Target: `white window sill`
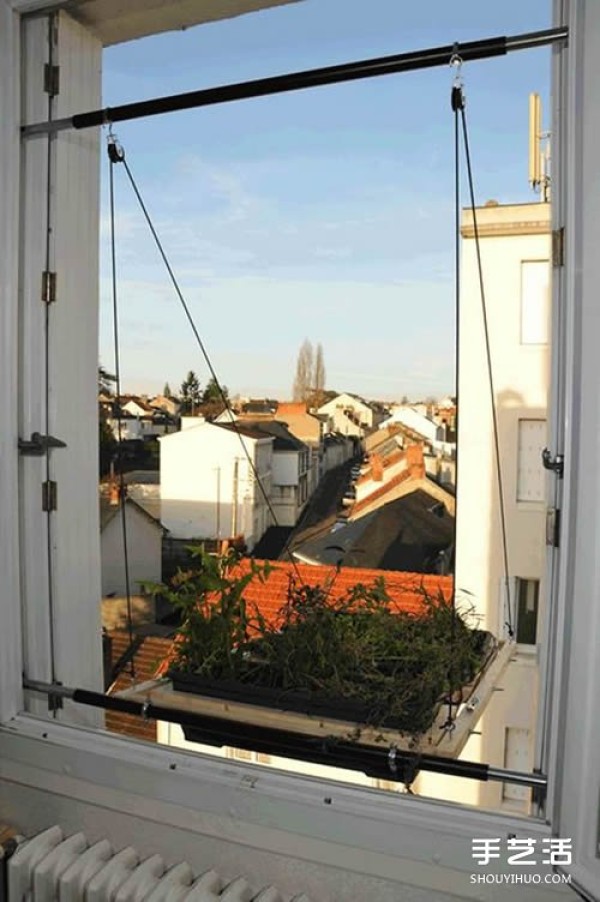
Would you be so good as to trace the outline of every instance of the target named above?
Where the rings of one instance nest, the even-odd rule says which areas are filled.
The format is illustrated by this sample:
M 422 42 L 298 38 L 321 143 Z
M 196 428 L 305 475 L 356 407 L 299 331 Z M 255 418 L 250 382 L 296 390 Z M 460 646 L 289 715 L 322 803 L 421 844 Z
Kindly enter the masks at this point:
M 94 820 L 103 825 L 109 813 L 119 822 L 141 817 L 146 825 L 128 840 L 139 847 L 146 835 L 149 844 L 183 830 L 190 841 L 233 844 L 241 856 L 265 856 L 282 856 L 319 867 L 342 869 L 359 879 L 386 880 L 468 898 L 481 899 L 481 887 L 470 885 L 468 875 L 473 872 L 470 841 L 477 836 L 549 837 L 548 825 L 511 813 L 489 813 L 397 794 L 277 772 L 226 759 L 216 759 L 125 739 L 104 732 L 85 730 L 22 715 L 0 729 L 0 786 L 21 787 L 23 792 L 44 793 L 44 804 L 21 809 L 19 829 L 39 829 L 67 817 L 67 827 L 95 833 Z

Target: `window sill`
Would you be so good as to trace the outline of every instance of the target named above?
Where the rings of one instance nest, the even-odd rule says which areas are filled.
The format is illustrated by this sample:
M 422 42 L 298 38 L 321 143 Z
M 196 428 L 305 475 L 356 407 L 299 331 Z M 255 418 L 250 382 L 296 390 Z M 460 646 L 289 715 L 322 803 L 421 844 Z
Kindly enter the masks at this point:
M 134 817 L 145 822 L 136 828 L 135 844 L 141 848 L 145 837 L 150 845 L 173 831 L 191 841 L 235 846 L 237 858 L 248 858 L 247 867 L 259 856 L 290 858 L 353 874 L 355 879 L 386 880 L 477 899 L 482 891 L 468 882 L 472 870 L 471 841 L 474 836 L 517 836 L 541 839 L 551 835 L 547 824 L 507 813 L 488 813 L 453 805 L 258 768 L 242 762 L 213 758 L 133 741 L 99 731 L 91 731 L 21 715 L 0 729 L 0 779 L 13 795 L 44 792 L 43 804 L 17 806 L 18 828 L 30 832 L 61 820 L 69 830 L 84 829 L 90 833 L 110 815 L 120 822 Z

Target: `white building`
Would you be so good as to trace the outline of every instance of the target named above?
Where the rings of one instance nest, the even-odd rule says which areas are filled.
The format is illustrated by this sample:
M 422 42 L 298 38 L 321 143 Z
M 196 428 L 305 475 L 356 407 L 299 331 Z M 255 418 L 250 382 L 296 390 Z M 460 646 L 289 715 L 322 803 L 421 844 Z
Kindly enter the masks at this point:
M 231 425 L 211 423 L 200 417 L 182 418 L 182 430 L 160 438 L 160 481 L 162 522 L 175 538 L 223 538 L 242 534 L 248 547 L 252 549 L 271 523 L 267 502 L 254 476 L 256 471 L 268 498 L 271 493 L 273 438 L 240 423 L 234 429 Z
M 254 898 L 262 887 L 271 898 L 304 895 L 314 900 L 444 902 L 479 898 L 541 902 L 575 900 L 574 888 L 593 900 L 599 899 L 598 800 L 600 793 L 600 643 L 598 555 L 600 540 L 600 447 L 598 286 L 600 282 L 600 196 L 597 189 L 600 134 L 600 5 L 589 0 L 554 3 L 554 26 L 569 26 L 569 35 L 553 51 L 553 227 L 566 229 L 566 250 L 554 288 L 555 362 L 552 385 L 550 447 L 564 455 L 564 479 L 551 479 L 551 500 L 562 512 L 561 544 L 547 548 L 550 616 L 545 619 L 544 728 L 536 758 L 546 790 L 543 817 L 534 818 L 480 811 L 284 773 L 258 772 L 247 764 L 148 746 L 105 733 L 99 710 L 68 697 L 50 713 L 47 699 L 22 678 L 102 691 L 96 437 L 97 322 L 100 129 L 57 132 L 52 139 L 20 128 L 47 119 L 49 105 L 57 118 L 100 107 L 101 47 L 218 16 L 221 7 L 177 0 L 160 6 L 139 0 L 71 4 L 67 10 L 45 0 L 0 0 L 0 198 L 0 245 L 2 349 L 0 356 L 0 491 L 3 529 L 0 544 L 0 797 L 3 815 L 21 835 L 32 836 L 56 823 L 75 841 L 57 848 L 49 895 L 63 892 L 56 886 L 65 861 L 81 860 L 87 841 L 107 840 L 86 859 L 134 846 L 128 860 L 147 862 L 137 873 L 154 887 L 164 872 L 185 882 L 211 867 L 227 881 L 247 880 L 240 892 Z M 542 885 L 473 885 L 472 877 L 513 876 L 505 861 L 509 836 L 534 845 L 537 855 L 559 837 L 570 838 L 572 863 L 534 868 Z M 52 433 L 67 443 L 51 453 L 51 476 L 57 487 L 57 509 L 44 513 L 39 499 L 47 461 L 19 456 L 17 437 L 42 429 L 45 389 L 50 388 Z M 60 301 L 47 307 L 40 302 L 40 275 L 47 267 L 45 244 L 49 227 Z M 502 858 L 484 869 L 473 865 L 473 837 L 499 837 Z M 52 46 L 60 63 L 60 92 L 51 105 L 41 77 Z M 52 322 L 47 386 L 44 374 L 44 322 Z M 227 14 L 251 10 L 267 4 L 231 0 Z M 572 877 L 573 887 L 560 885 L 560 877 Z M 45 172 L 49 150 L 55 165 Z
M 311 452 L 308 446 L 293 435 L 285 423 L 272 420 L 251 421 L 239 420 L 239 426 L 251 429 L 273 438 L 272 451 L 272 466 L 269 497 L 277 525 L 282 526 L 294 526 L 303 510 L 309 497 L 309 478 L 311 466 Z
M 379 428 L 386 428 L 396 424 L 400 424 L 405 426 L 412 431 L 418 434 L 432 444 L 443 440 L 445 436 L 445 430 L 422 412 L 408 405 L 399 405 L 393 407 L 389 417 L 388 417 L 379 424 Z
M 373 409 L 366 401 L 350 393 L 344 392 L 322 405 L 317 412 L 328 416 L 329 426 L 329 431 L 337 432 L 345 436 L 355 436 L 361 438 L 377 424 L 377 418 Z
M 518 205 L 487 205 L 477 210 L 493 373 L 506 525 L 511 613 L 518 652 L 480 722 L 481 735 L 470 739 L 463 757 L 523 770 L 533 768 L 538 708 L 538 667 L 545 592 L 545 564 L 546 480 L 541 455 L 546 444 L 549 373 L 551 246 L 550 206 L 543 202 Z M 484 627 L 499 637 L 506 636 L 508 617 L 504 587 L 504 561 L 491 403 L 473 225 L 471 211 L 464 211 L 462 226 L 462 261 L 460 323 L 458 475 L 456 561 L 456 591 L 475 605 Z M 468 787 L 469 798 L 485 806 L 527 810 L 531 793 L 528 789 L 487 783 Z M 430 792 L 435 785 L 446 795 L 451 780 L 425 776 L 420 779 L 421 792 Z M 465 799 L 465 787 L 461 784 L 456 796 Z
M 159 583 L 161 579 L 161 559 L 163 530 L 161 523 L 130 497 L 125 499 L 125 512 L 127 536 L 129 583 L 130 592 L 139 594 L 141 582 Z M 100 516 L 102 592 L 103 596 L 113 595 L 124 596 L 127 591 L 123 545 L 121 507 L 119 503 L 113 504 L 106 498 L 102 498 Z

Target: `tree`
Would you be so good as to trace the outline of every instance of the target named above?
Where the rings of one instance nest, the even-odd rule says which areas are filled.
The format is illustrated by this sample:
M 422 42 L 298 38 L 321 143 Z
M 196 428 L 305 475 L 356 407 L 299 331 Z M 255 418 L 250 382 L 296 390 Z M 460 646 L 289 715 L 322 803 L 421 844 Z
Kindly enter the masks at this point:
M 98 390 L 99 394 L 113 395 L 113 385 L 116 381 L 116 376 L 110 373 L 101 365 L 98 366 Z
M 202 395 L 202 413 L 207 420 L 212 421 L 224 411 L 229 403 L 228 387 L 224 385 L 219 386 L 216 380 L 211 377 Z
M 162 393 L 164 398 L 170 399 L 172 396 L 172 394 L 170 386 L 168 382 L 166 382 L 163 388 L 163 392 Z
M 319 342 L 317 346 L 314 368 L 313 385 L 314 390 L 313 405 L 319 408 L 323 402 L 323 396 L 325 387 L 326 375 L 324 360 L 323 345 Z
M 312 383 L 314 375 L 314 354 L 311 342 L 306 338 L 300 348 L 297 359 L 296 369 L 296 373 L 293 386 L 293 401 L 306 401 L 314 387 Z
M 202 399 L 202 394 L 199 379 L 193 371 L 189 371 L 186 378 L 181 385 L 181 415 L 195 415 L 197 409 L 201 403 Z
M 223 402 L 223 396 L 228 401 L 228 388 L 224 385 L 219 386 L 214 377 L 211 377 L 202 394 L 202 403 L 204 404 L 216 401 Z
M 116 452 L 117 446 L 117 442 L 110 426 L 102 417 L 99 421 L 99 461 L 100 477 L 106 475 L 109 471 L 111 462 Z

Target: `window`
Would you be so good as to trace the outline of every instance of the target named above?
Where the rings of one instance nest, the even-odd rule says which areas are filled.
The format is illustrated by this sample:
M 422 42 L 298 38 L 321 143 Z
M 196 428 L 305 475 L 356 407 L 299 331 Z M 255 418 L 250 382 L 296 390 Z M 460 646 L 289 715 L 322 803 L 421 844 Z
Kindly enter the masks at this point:
M 545 474 L 542 462 L 542 452 L 546 442 L 546 420 L 522 419 L 518 421 L 517 484 L 517 501 L 524 502 L 543 502 L 545 498 Z
M 585 356 L 584 360 L 576 362 L 573 358 L 574 352 L 572 347 L 570 363 L 577 368 L 585 369 L 584 374 L 588 379 L 578 383 L 583 386 L 587 386 L 587 394 L 580 400 L 585 407 L 584 412 L 585 416 L 583 418 L 584 421 L 581 425 L 578 420 L 568 419 L 568 428 L 567 441 L 572 429 L 577 430 L 581 428 L 583 437 L 587 440 L 585 446 L 579 447 L 574 450 L 580 452 L 583 457 L 581 464 L 579 477 L 581 481 L 582 488 L 578 489 L 579 493 L 575 499 L 574 495 L 571 507 L 571 512 L 579 513 L 581 508 L 586 519 L 586 526 L 592 527 L 594 524 L 594 514 L 590 512 L 590 507 L 597 509 L 598 508 L 591 503 L 597 499 L 592 497 L 588 506 L 585 494 L 585 487 L 594 489 L 595 485 L 594 480 L 597 476 L 597 467 L 594 466 L 595 458 L 594 460 L 593 449 L 595 448 L 594 437 L 597 433 L 597 417 L 594 417 L 594 406 L 590 401 L 590 396 L 592 393 L 591 386 L 595 384 L 595 380 L 590 380 L 590 376 L 597 372 L 597 367 L 594 369 L 594 357 L 591 356 L 593 352 L 589 345 L 593 338 L 598 339 L 593 334 L 593 330 L 594 320 L 591 312 L 589 308 L 589 299 L 588 306 L 584 308 L 583 312 L 584 318 L 582 333 Z M 567 587 L 574 589 L 574 594 L 580 596 L 577 600 L 582 601 L 585 605 L 585 593 L 590 594 L 590 586 L 593 585 L 593 579 L 587 579 L 587 588 L 581 585 L 582 582 L 586 582 L 585 577 L 593 577 L 593 572 L 589 573 L 589 565 L 586 571 L 586 562 L 576 559 L 577 567 L 574 567 L 575 575 L 572 581 L 576 583 Z M 597 267 L 594 260 L 590 260 L 589 256 L 585 256 L 584 262 L 587 264 L 583 269 L 579 266 L 577 270 L 578 276 L 583 271 L 585 274 L 584 297 L 584 301 L 592 295 L 592 289 L 588 281 L 593 281 L 597 284 Z M 590 228 L 590 234 L 593 234 L 593 222 L 591 214 L 597 212 L 593 207 L 593 200 L 582 194 L 582 205 L 583 213 L 571 213 L 571 215 L 586 215 L 586 228 Z M 536 492 L 532 490 L 530 485 L 527 489 L 525 485 L 527 481 L 525 478 L 519 480 L 519 489 L 518 493 L 529 496 L 519 500 L 540 500 L 537 496 L 544 493 Z M 582 643 L 583 650 L 587 653 L 588 649 L 586 642 L 586 633 L 581 631 L 580 619 L 582 615 L 577 610 L 574 615 L 577 618 L 575 623 L 576 629 L 576 636 Z M 66 593 L 57 593 L 59 602 L 59 617 L 64 620 L 64 611 L 71 602 L 71 595 L 67 596 Z M 3 494 L 7 506 L 14 514 L 13 494 L 11 489 L 7 495 Z M 73 575 L 72 581 L 77 587 L 77 591 L 81 592 L 81 586 L 85 586 L 85 579 L 79 580 L 79 571 Z M 31 488 L 31 495 L 33 499 L 33 486 L 39 490 L 39 481 L 38 474 L 34 474 L 38 482 L 33 481 L 33 477 L 27 476 L 31 483 L 27 488 Z M 3 670 L 5 671 L 7 667 L 6 660 L 13 661 L 13 652 L 9 647 L 8 651 L 9 653 L 8 658 L 1 656 Z M 27 624 L 27 628 L 31 630 L 35 629 L 36 625 L 39 625 L 38 635 L 44 635 L 41 628 L 43 624 L 36 621 L 33 625 L 31 623 Z M 592 146 L 586 147 L 585 159 L 592 159 L 593 155 L 593 143 Z M 82 482 L 79 478 L 79 473 L 74 473 L 74 481 L 78 492 Z M 14 384 L 14 380 L 6 382 L 5 389 L 7 397 L 11 389 Z M 593 537 L 590 533 L 589 541 L 586 537 L 584 527 L 581 531 L 582 535 L 579 539 L 582 542 L 590 541 Z M 593 669 L 593 657 L 590 662 L 589 655 L 586 654 L 586 663 L 591 673 Z M 17 634 L 17 640 L 14 644 L 18 647 L 18 631 L 9 625 L 9 635 Z M 589 255 L 589 251 L 582 246 L 576 251 L 580 255 Z M 578 774 L 578 768 L 571 768 L 572 779 L 576 781 Z M 59 566 L 62 575 L 67 569 L 64 561 L 60 561 Z M 569 310 L 580 310 L 579 305 L 575 304 L 567 305 Z M 591 41 L 595 33 L 593 29 L 588 29 L 588 37 L 587 39 Z M 591 835 L 595 832 L 593 829 L 594 825 L 590 819 L 588 834 Z M 14 424 L 7 422 L 7 427 L 6 434 L 12 434 L 11 430 Z M 30 521 L 34 519 L 33 512 L 33 504 L 31 504 L 29 514 L 27 511 Z M 588 6 L 586 10 L 588 17 L 593 17 L 592 6 Z M 18 588 L 12 585 L 14 598 L 18 598 Z M 61 503 L 60 516 L 62 519 L 64 509 L 63 498 L 61 498 Z M 32 567 L 30 571 L 23 567 L 23 572 L 27 572 L 29 577 L 30 573 L 35 572 L 35 568 Z M 589 757 L 592 758 L 589 740 L 586 747 Z M 592 66 L 592 61 L 595 57 L 592 55 L 593 45 L 590 51 L 590 69 Z M 578 730 L 574 729 L 569 733 L 573 736 L 579 736 Z M 4 478 L 2 486 L 10 485 L 10 480 Z M 3 462 L 2 466 L 6 469 L 2 471 L 5 476 L 8 472 L 7 466 Z M 24 354 L 26 364 L 30 366 L 30 358 Z M 572 542 L 568 547 L 571 553 L 575 554 Z M 74 404 L 75 409 L 79 410 L 79 398 L 76 397 L 77 404 Z M 60 451 L 55 452 L 55 458 L 60 461 Z M 591 94 L 594 95 L 594 87 L 592 82 L 590 89 Z M 581 679 L 576 681 L 575 690 L 578 682 L 579 688 L 581 688 Z M 592 739 L 591 732 L 586 733 L 588 740 Z M 74 555 L 76 566 L 78 562 L 79 555 Z M 593 619 L 588 617 L 588 624 L 593 625 Z M 576 136 L 578 133 L 574 127 L 571 133 Z M 574 718 L 575 714 L 569 711 L 569 718 Z M 586 137 L 586 140 L 590 142 L 594 136 Z M 58 527 L 63 528 L 64 519 L 62 520 Z M 31 424 L 35 428 L 39 428 L 39 424 Z M 86 558 L 85 555 L 80 555 L 85 563 Z M 6 650 L 6 642 L 3 642 L 3 650 Z M 589 330 L 586 336 L 586 331 L 585 326 L 589 326 Z M 576 670 L 575 677 L 582 675 Z M 578 295 L 574 298 L 570 297 L 569 300 L 577 300 Z M 569 462 L 568 466 L 572 468 L 574 463 Z M 36 516 L 39 520 L 39 514 L 36 507 Z M 519 470 L 524 472 L 525 468 L 520 466 Z M 39 267 L 35 267 L 33 271 L 38 272 Z M 74 392 L 78 386 L 74 384 L 73 388 Z M 36 548 L 42 547 L 38 541 Z M 77 655 L 77 650 L 73 648 L 73 653 Z M 19 674 L 19 668 L 16 666 L 16 673 Z M 11 686 L 16 684 L 13 679 L 11 682 Z M 77 673 L 77 666 L 72 671 Z M 569 616 L 571 616 L 571 608 L 569 607 Z M 30 462 L 25 461 L 26 466 L 24 470 Z M 67 646 L 71 643 L 65 642 L 64 645 Z M 576 720 L 571 726 L 576 726 Z M 575 756 L 575 764 L 576 760 L 576 750 L 574 750 Z M 575 123 L 571 121 L 570 125 L 573 126 Z M 8 364 L 3 361 L 3 366 Z M 575 438 L 580 433 L 576 432 Z M 33 611 L 32 605 L 29 611 Z M 80 550 L 78 544 L 76 549 Z M 575 461 L 575 456 L 571 459 Z M 560 553 L 564 553 L 561 548 Z M 44 593 L 40 591 L 40 596 Z M 519 438 L 524 437 L 520 434 Z M 14 610 L 11 606 L 10 611 Z M 582 40 L 585 38 L 582 34 Z M 44 673 L 39 675 L 43 677 Z M 587 730 L 588 724 L 585 725 Z M 592 183 L 588 180 L 588 184 Z M 31 356 L 35 359 L 35 355 Z M 569 707 L 574 708 L 575 705 Z M 25 188 L 28 188 L 26 183 Z M 93 203 L 90 207 L 93 208 Z M 87 604 L 87 599 L 84 600 Z M 67 676 L 70 674 L 67 671 Z M 591 685 L 594 685 L 593 680 Z M 593 784 L 594 788 L 597 785 Z M 8 404 L 6 406 L 8 411 Z M 12 295 L 12 291 L 9 293 Z M 80 506 L 83 508 L 83 504 Z M 530 497 L 532 495 L 535 497 Z
M 521 344 L 526 345 L 548 344 L 550 323 L 550 265 L 548 260 L 538 260 L 534 261 L 522 261 L 521 268 Z
M 536 579 L 528 579 L 516 578 L 516 594 L 517 614 L 516 637 L 517 642 L 524 645 L 535 645 L 537 640 L 538 608 L 540 581 Z

